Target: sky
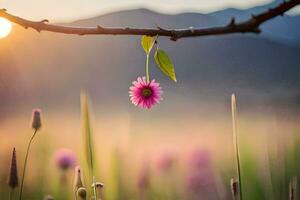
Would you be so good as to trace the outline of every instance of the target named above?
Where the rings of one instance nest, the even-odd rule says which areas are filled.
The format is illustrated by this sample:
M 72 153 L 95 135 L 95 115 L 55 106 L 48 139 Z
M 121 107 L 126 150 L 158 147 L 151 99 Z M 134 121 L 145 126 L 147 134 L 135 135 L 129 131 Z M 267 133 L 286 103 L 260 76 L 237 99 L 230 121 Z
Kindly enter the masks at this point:
M 173 14 L 175 13 L 191 11 L 205 13 L 230 7 L 241 8 L 246 8 L 271 2 L 271 0 L 153 0 L 149 1 L 145 0 L 0 0 L 0 8 L 5 8 L 13 14 L 30 19 L 36 20 L 47 19 L 57 21 L 70 21 L 87 18 L 115 11 L 127 9 L 140 8 L 146 8 L 160 12 Z M 300 13 L 300 7 L 294 9 L 294 13 Z

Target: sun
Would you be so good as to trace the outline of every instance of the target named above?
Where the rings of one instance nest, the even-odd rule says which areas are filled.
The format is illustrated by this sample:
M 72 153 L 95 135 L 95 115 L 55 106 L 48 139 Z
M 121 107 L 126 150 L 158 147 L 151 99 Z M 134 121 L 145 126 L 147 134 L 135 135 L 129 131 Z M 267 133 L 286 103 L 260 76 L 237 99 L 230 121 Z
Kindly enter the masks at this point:
M 0 39 L 5 37 L 8 36 L 11 31 L 12 27 L 12 26 L 11 22 L 4 18 L 1 18 L 0 16 Z

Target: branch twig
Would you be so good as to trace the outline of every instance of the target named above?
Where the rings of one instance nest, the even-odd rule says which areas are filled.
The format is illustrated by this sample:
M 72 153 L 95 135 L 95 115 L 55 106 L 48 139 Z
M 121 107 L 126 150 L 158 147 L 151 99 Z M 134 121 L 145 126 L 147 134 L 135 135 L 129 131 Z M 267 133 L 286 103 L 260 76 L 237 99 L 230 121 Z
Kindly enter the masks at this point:
M 288 1 L 284 1 L 277 6 L 268 10 L 257 15 L 253 15 L 249 19 L 239 23 L 235 22 L 234 18 L 232 18 L 228 25 L 208 28 L 198 28 L 176 29 L 165 29 L 158 26 L 155 28 L 147 28 L 143 29 L 141 28 L 119 27 L 104 27 L 100 26 L 92 27 L 76 27 L 57 25 L 53 24 L 49 24 L 48 20 L 37 21 L 33 21 L 29 20 L 13 15 L 9 13 L 4 9 L 0 9 L 0 16 L 9 20 L 26 28 L 32 28 L 39 32 L 42 31 L 46 31 L 66 34 L 87 35 L 144 35 L 155 36 L 155 35 L 168 37 L 172 40 L 176 41 L 177 39 L 189 37 L 196 37 L 214 35 L 219 35 L 237 33 L 254 33 L 258 34 L 262 31 L 259 29 L 260 25 L 269 20 L 278 16 L 282 16 L 286 12 L 292 8 L 300 4 L 300 0 L 290 0 Z

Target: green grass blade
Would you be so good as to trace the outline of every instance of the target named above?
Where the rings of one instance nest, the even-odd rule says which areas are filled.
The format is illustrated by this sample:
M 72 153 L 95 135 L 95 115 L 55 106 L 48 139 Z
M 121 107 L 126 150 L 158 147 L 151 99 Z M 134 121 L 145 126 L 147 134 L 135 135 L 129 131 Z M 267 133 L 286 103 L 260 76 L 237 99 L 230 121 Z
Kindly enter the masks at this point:
M 83 91 L 81 94 L 81 114 L 83 130 L 84 145 L 87 164 L 87 166 L 89 171 L 90 179 L 94 174 L 94 164 L 95 166 L 94 159 L 94 148 L 92 132 L 91 124 L 90 120 L 90 116 L 89 105 L 87 96 Z
M 110 187 L 106 189 L 106 198 L 109 200 L 114 200 L 121 199 L 120 196 L 121 173 L 121 157 L 120 153 L 118 149 L 114 149 L 111 156 L 111 160 L 110 167 L 108 183 Z
M 233 141 L 235 153 L 237 169 L 238 180 L 239 186 L 239 190 L 240 200 L 242 200 L 243 199 L 242 190 L 241 170 L 240 161 L 239 144 L 237 129 L 237 112 L 236 99 L 235 94 L 232 94 L 231 99 L 231 104 L 232 118 L 233 136 Z

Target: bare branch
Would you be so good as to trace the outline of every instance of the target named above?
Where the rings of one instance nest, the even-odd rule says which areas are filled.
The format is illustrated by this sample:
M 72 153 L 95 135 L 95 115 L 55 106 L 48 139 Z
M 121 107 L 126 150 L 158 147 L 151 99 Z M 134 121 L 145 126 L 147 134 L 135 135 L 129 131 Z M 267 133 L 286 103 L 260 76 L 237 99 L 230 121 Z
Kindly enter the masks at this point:
M 37 21 L 33 21 L 18 17 L 13 15 L 9 13 L 4 9 L 0 9 L 0 16 L 9 20 L 26 28 L 32 28 L 38 31 L 46 31 L 66 34 L 87 35 L 143 35 L 156 36 L 154 35 L 169 37 L 170 39 L 175 41 L 181 38 L 192 37 L 196 37 L 214 35 L 219 35 L 237 33 L 254 33 L 258 34 L 262 31 L 259 29 L 260 25 L 269 20 L 278 16 L 282 16 L 286 12 L 292 8 L 300 4 L 300 0 L 290 0 L 288 1 L 284 1 L 277 6 L 268 10 L 257 15 L 252 15 L 252 17 L 245 21 L 238 23 L 237 24 L 234 18 L 232 18 L 228 25 L 208 28 L 196 28 L 192 27 L 185 29 L 167 29 L 157 26 L 157 28 L 148 28 L 144 29 L 140 28 L 118 27 L 104 27 L 99 25 L 95 27 L 76 27 L 57 25 L 53 24 L 49 24 L 48 20 Z

